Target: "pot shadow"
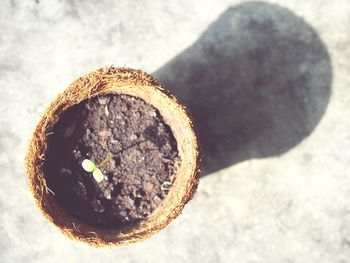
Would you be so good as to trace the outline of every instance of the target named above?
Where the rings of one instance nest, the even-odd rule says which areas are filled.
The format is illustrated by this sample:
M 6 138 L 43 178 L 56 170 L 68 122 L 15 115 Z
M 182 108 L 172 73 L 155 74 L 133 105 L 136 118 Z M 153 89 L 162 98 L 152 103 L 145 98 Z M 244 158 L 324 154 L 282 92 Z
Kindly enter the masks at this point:
M 227 9 L 216 21 L 211 24 L 195 43 L 159 69 L 154 74 L 180 101 L 188 107 L 194 120 L 203 156 L 203 176 L 242 161 L 254 158 L 263 158 L 282 154 L 294 147 L 313 131 L 323 116 L 330 98 L 332 75 L 331 60 L 326 48 L 319 36 L 307 22 L 287 9 L 274 4 L 259 2 L 249 2 Z

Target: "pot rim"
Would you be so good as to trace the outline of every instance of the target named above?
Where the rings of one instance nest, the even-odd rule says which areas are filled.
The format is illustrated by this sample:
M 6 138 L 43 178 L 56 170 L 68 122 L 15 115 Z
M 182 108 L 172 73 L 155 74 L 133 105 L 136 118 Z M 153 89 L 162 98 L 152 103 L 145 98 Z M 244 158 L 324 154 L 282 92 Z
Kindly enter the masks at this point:
M 82 241 L 96 247 L 116 245 L 120 246 L 144 240 L 150 237 L 161 230 L 180 214 L 186 204 L 193 196 L 198 184 L 200 169 L 200 161 L 198 143 L 190 115 L 186 108 L 162 85 L 150 75 L 142 71 L 129 68 L 120 68 L 112 66 L 95 70 L 73 81 L 64 92 L 58 95 L 45 111 L 40 120 L 29 143 L 25 160 L 27 173 L 29 180 L 29 185 L 37 205 L 45 217 L 56 226 L 67 236 L 72 239 Z M 52 192 L 47 186 L 43 169 L 47 145 L 46 139 L 50 134 L 53 127 L 63 112 L 72 106 L 92 97 L 107 94 L 125 94 L 140 98 L 155 107 L 160 113 L 167 124 L 171 129 L 176 140 L 179 154 L 181 161 L 175 180 L 166 197 L 162 202 L 152 213 L 149 217 L 136 226 L 117 229 L 103 229 L 89 225 L 70 215 L 58 205 Z

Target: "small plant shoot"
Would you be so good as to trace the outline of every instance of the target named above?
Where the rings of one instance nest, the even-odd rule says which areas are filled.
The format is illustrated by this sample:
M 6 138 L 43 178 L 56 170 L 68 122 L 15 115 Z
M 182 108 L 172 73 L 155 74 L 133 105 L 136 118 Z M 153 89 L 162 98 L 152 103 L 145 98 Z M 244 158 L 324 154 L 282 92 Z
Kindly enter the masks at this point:
M 95 180 L 99 183 L 104 180 L 104 176 L 101 170 L 97 167 L 95 163 L 88 159 L 84 159 L 82 163 L 82 165 L 83 169 L 87 172 L 92 172 L 92 174 Z
M 125 150 L 129 149 L 145 141 L 143 139 L 142 141 L 136 142 L 136 143 L 131 145 L 123 150 L 122 150 L 115 154 L 109 153 L 108 153 L 106 158 L 99 164 L 97 165 L 92 161 L 88 159 L 84 159 L 81 165 L 82 165 L 82 168 L 87 172 L 91 172 L 95 180 L 99 183 L 104 180 L 104 175 L 100 169 L 99 167 L 101 167 L 109 161 Z

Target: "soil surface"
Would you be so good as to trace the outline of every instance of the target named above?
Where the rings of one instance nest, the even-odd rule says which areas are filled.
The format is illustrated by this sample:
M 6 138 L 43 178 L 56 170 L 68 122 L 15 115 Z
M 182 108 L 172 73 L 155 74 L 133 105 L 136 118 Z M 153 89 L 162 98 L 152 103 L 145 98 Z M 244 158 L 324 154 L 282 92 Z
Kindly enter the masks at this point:
M 180 161 L 178 154 L 176 142 L 169 127 L 164 121 L 157 109 L 138 98 L 126 95 L 105 95 L 86 100 L 64 112 L 48 138 L 48 149 L 45 164 L 45 172 L 48 186 L 54 193 L 60 205 L 74 216 L 94 226 L 119 228 L 131 224 L 135 224 L 149 216 L 165 197 L 174 181 Z M 82 165 L 83 159 L 90 159 L 102 172 L 104 177 L 101 182 L 96 181 L 92 173 L 84 170 Z

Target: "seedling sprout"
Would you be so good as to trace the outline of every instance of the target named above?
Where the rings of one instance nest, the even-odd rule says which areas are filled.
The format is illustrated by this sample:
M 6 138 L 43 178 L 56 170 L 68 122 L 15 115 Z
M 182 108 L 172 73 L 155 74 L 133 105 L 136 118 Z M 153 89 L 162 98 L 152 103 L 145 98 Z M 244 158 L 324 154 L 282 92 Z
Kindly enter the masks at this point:
M 102 172 L 94 162 L 88 159 L 84 159 L 82 163 L 82 166 L 84 170 L 88 172 L 92 172 L 92 174 L 95 180 L 99 183 L 104 179 L 104 176 Z

